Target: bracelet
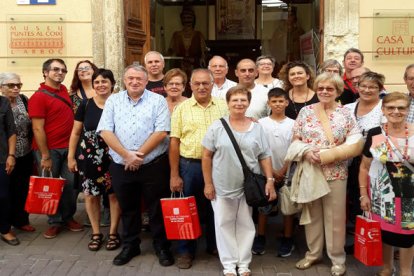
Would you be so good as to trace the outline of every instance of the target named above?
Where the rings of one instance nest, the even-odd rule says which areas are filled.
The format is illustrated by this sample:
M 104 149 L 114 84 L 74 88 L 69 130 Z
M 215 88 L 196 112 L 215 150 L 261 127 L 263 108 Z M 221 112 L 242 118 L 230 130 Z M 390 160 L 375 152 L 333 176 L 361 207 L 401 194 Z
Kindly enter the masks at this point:
M 359 186 L 359 188 L 367 188 L 367 186 Z
M 360 202 L 363 198 L 367 197 L 368 196 L 363 195 L 359 197 Z
M 275 178 L 271 177 L 268 177 L 267 180 L 270 181 L 275 182 Z
M 46 158 L 42 158 L 41 161 L 47 161 L 51 159 L 51 157 L 50 156 Z
M 16 158 L 15 154 L 8 154 L 8 157 L 13 157 L 15 160 Z

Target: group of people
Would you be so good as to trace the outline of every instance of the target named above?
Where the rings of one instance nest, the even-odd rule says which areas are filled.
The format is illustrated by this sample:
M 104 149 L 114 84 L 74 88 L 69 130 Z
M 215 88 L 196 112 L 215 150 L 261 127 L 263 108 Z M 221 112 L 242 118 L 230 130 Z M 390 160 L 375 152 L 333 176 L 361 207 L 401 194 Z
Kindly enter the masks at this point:
M 275 79 L 272 74 L 276 61 L 270 56 L 259 56 L 257 60 L 243 59 L 238 62 L 235 72 L 238 82 L 227 79 L 228 65 L 223 57 L 213 56 L 207 67 L 193 70 L 190 75 L 175 67 L 164 74 L 164 58 L 159 52 L 151 51 L 144 56 L 145 66 L 131 65 L 125 68 L 123 78 L 125 90 L 112 94 L 116 81 L 110 70 L 96 67 L 91 61 L 81 61 L 76 66 L 70 93 L 63 84 L 67 69 L 63 59 L 49 59 L 42 66 L 44 81 L 30 99 L 19 94 L 22 84 L 18 75 L 10 73 L 0 74 L 0 83 L 4 97 L 0 97 L 1 110 L 0 193 L 0 217 L 1 239 L 12 246 L 20 243 L 10 226 L 26 231 L 35 231 L 24 211 L 24 204 L 33 156 L 39 172 L 49 170 L 54 177 L 64 177 L 66 181 L 57 214 L 49 217 L 49 227 L 44 234 L 44 238 L 53 238 L 66 228 L 72 231 L 83 231 L 83 226 L 74 220 L 78 191 L 83 190 L 86 209 L 92 228 L 88 249 L 95 252 L 105 245 L 106 250 L 122 249 L 113 261 L 113 265 L 124 265 L 140 253 L 141 212 L 147 211 L 155 252 L 162 266 L 176 265 L 181 269 L 189 269 L 197 255 L 197 240 L 178 240 L 176 259 L 171 251 L 171 241 L 167 241 L 159 199 L 170 197 L 172 191 L 195 197 L 201 224 L 205 226 L 206 252 L 219 257 L 225 276 L 252 275 L 249 267 L 253 254 L 265 255 L 267 218 L 270 208 L 258 208 L 257 230 L 252 217 L 253 210 L 246 202 L 241 161 L 235 149 L 237 145 L 248 168 L 255 173 L 262 173 L 266 179 L 265 191 L 271 208 L 281 185 L 289 185 L 292 192 L 291 200 L 301 204 L 300 224 L 304 225 L 308 250 L 304 258 L 296 263 L 296 269 L 305 270 L 322 260 L 324 244 L 332 264 L 330 274 L 337 276 L 346 274 L 345 238 L 347 221 L 353 222 L 362 210 L 371 212 L 373 218 L 381 222 L 384 258 L 384 267 L 377 275 L 384 276 L 394 274 L 393 247 L 398 247 L 400 256 L 400 275 L 410 275 L 414 254 L 414 191 L 412 162 L 414 107 L 414 64 L 407 67 L 404 77 L 409 93 L 387 93 L 384 86 L 385 76 L 363 67 L 363 53 L 353 47 L 344 54 L 344 70 L 337 60 L 328 60 L 323 63 L 316 79 L 313 71 L 306 63 L 298 61 L 286 63 Z M 277 253 L 281 258 L 290 256 L 295 247 L 296 214 L 283 214 L 283 231 Z M 110 211 L 110 228 L 107 238 L 100 232 L 101 197 L 107 197 L 107 207 Z M 192 94 L 190 98 L 183 97 L 188 78 Z M 122 220 L 122 233 L 118 234 L 118 220 Z

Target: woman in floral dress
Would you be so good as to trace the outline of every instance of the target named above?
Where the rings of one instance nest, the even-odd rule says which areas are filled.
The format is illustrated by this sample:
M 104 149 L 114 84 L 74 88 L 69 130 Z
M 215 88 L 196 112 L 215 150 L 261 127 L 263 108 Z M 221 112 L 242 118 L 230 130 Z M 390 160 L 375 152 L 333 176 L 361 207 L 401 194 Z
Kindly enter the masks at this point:
M 92 233 L 90 241 L 88 245 L 89 250 L 94 251 L 99 250 L 103 243 L 104 238 L 100 230 L 100 198 L 106 191 L 109 195 L 111 221 L 106 250 L 112 250 L 117 249 L 120 245 L 120 239 L 117 231 L 120 215 L 120 210 L 118 202 L 111 188 L 111 180 L 109 172 L 110 157 L 108 153 L 109 148 L 100 136 L 96 134 L 96 129 L 100 119 L 106 100 L 111 94 L 115 84 L 115 80 L 113 74 L 110 70 L 102 69 L 98 69 L 93 75 L 92 79 L 93 87 L 96 92 L 96 96 L 81 103 L 75 116 L 75 121 L 70 140 L 68 159 L 68 163 L 69 169 L 73 172 L 79 172 L 81 179 L 81 183 L 85 197 L 85 204 L 92 228 Z M 80 149 L 77 151 L 78 144 Z
M 321 170 L 324 178 L 319 180 L 321 182 L 325 179 L 330 189 L 329 193 L 311 202 L 309 208 L 310 222 L 305 225 L 306 238 L 308 249 L 304 258 L 295 264 L 297 269 L 304 270 L 321 261 L 325 241 L 327 253 L 332 263 L 331 274 L 335 276 L 345 275 L 346 269 L 345 263 L 346 257 L 344 249 L 345 241 L 346 203 L 346 181 L 348 176 L 347 169 L 347 151 L 338 151 L 340 154 L 332 154 L 332 161 L 324 161 L 323 157 L 326 153 L 336 150 L 350 140 L 361 142 L 362 136 L 355 119 L 349 110 L 334 100 L 342 93 L 344 84 L 340 76 L 336 74 L 323 73 L 316 78 L 314 86 L 319 102 L 302 108 L 296 120 L 293 130 L 294 140 L 298 140 L 310 148 L 303 155 L 303 159 L 310 163 L 317 169 Z M 309 186 L 316 184 L 308 181 Z M 362 148 L 360 146 L 358 154 Z
M 414 163 L 414 126 L 406 122 L 410 102 L 410 98 L 406 94 L 395 92 L 384 96 L 382 103 L 382 110 L 388 122 L 370 130 L 364 147 L 359 176 L 361 208 L 365 211 L 371 211 L 373 219 L 381 222 L 381 230 L 383 246 L 383 269 L 376 275 L 383 276 L 393 275 L 395 270 L 393 262 L 393 247 L 398 247 L 400 254 L 400 275 L 404 276 L 413 275 L 412 267 L 414 254 L 414 168 L 410 165 Z M 368 183 L 368 175 L 370 180 Z

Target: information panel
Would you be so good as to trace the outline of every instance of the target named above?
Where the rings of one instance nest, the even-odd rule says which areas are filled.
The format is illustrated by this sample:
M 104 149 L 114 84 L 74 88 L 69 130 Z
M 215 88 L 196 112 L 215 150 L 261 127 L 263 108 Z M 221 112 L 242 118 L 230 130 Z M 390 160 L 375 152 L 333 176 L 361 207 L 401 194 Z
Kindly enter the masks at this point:
M 374 11 L 373 24 L 373 55 L 374 59 L 386 60 L 393 59 L 405 59 L 414 57 L 414 10 L 396 11 L 387 11 Z

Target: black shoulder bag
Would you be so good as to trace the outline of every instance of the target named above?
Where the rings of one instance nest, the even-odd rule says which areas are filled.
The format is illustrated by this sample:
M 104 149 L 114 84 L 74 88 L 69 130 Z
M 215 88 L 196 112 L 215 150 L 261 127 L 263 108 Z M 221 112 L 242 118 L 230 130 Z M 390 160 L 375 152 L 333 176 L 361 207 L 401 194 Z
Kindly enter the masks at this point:
M 265 187 L 267 180 L 265 176 L 253 172 L 248 168 L 233 134 L 226 121 L 222 118 L 220 119 L 233 145 L 242 166 L 244 177 L 244 181 L 243 185 L 247 204 L 253 207 L 261 207 L 269 205 L 268 197 L 266 195 L 265 191 Z
M 39 90 L 37 91 L 45 94 L 46 94 L 50 96 L 58 99 L 63 102 L 72 109 L 72 107 L 71 103 L 70 103 L 64 98 L 56 94 L 50 92 L 44 89 Z

